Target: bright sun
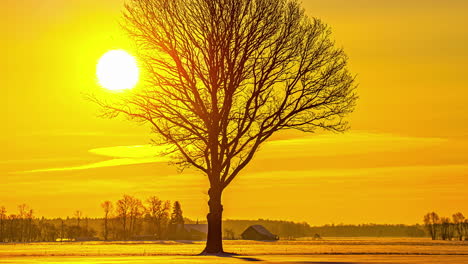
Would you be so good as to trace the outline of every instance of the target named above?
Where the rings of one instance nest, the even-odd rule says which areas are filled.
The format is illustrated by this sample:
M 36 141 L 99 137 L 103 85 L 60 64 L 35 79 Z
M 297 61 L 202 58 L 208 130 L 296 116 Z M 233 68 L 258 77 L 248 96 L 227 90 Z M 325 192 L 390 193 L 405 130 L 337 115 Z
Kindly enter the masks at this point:
M 97 66 L 97 76 L 99 84 L 103 87 L 107 89 L 115 91 L 129 89 L 133 88 L 137 84 L 139 77 L 139 71 L 137 63 L 135 58 L 124 50 L 111 50 L 103 55 L 99 60 Z

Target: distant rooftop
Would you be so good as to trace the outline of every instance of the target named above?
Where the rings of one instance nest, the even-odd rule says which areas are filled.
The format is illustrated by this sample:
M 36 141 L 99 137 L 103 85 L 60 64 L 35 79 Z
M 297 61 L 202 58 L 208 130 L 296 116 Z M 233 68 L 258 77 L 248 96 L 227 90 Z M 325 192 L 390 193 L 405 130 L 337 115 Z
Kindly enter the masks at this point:
M 263 235 L 270 236 L 274 236 L 272 237 L 276 236 L 274 235 L 263 226 L 261 225 L 252 225 L 251 227 L 257 231 L 259 233 Z
M 189 232 L 191 232 L 193 230 L 204 233 L 208 233 L 208 225 L 206 224 L 184 224 L 184 229 Z

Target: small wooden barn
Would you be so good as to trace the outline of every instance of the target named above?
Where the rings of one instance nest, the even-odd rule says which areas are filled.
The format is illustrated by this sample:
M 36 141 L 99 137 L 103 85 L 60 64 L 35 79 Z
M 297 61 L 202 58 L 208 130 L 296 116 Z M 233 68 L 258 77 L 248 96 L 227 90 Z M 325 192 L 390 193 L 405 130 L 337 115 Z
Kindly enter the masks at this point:
M 264 227 L 265 226 L 259 225 L 253 225 L 249 227 L 241 234 L 241 235 L 243 239 L 248 240 L 266 240 L 270 241 L 279 239 L 278 236 L 273 234 Z

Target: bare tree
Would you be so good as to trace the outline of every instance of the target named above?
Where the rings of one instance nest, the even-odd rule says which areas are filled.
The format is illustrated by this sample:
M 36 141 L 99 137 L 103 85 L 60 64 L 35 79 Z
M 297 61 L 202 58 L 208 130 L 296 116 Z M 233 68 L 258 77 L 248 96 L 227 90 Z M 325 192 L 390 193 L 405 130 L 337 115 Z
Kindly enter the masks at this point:
M 157 239 L 162 239 L 163 233 L 163 225 L 167 224 L 168 218 L 169 218 L 170 202 L 161 200 L 155 196 L 147 198 L 146 205 L 147 203 L 146 210 L 151 220 L 150 229 L 151 234 L 156 235 Z
M 308 18 L 298 1 L 292 0 L 127 0 L 124 13 L 124 26 L 139 48 L 139 60 L 145 64 L 147 80 L 146 85 L 110 98 L 90 94 L 90 99 L 102 107 L 104 116 L 112 118 L 122 114 L 135 121 L 150 124 L 155 134 L 154 143 L 167 145 L 175 163 L 182 168 L 191 166 L 199 170 L 208 177 L 210 185 L 209 192 L 208 235 L 205 253 L 222 253 L 222 217 L 223 207 L 221 201 L 223 191 L 250 162 L 261 145 L 277 131 L 291 129 L 312 132 L 321 129 L 340 132 L 346 130 L 348 126 L 344 118 L 353 111 L 357 99 L 354 78 L 347 69 L 347 57 L 341 48 L 336 48 L 331 38 L 331 29 L 319 19 Z
M 130 237 L 138 234 L 139 229 L 140 227 L 139 223 L 139 219 L 142 215 L 145 210 L 145 209 L 141 200 L 132 196 L 130 196 L 129 205 L 130 206 L 129 217 L 130 222 L 129 223 L 129 231 Z
M 454 231 L 453 225 L 449 217 L 441 217 L 440 220 L 440 226 L 441 236 L 442 240 L 452 240 Z
M 463 240 L 464 232 L 464 223 L 465 219 L 464 215 L 460 212 L 459 212 L 452 215 L 453 221 L 454 226 L 458 236 L 458 238 L 461 242 Z
M 130 203 L 131 197 L 127 195 L 124 195 L 123 199 L 118 200 L 116 204 L 116 211 L 119 218 L 121 222 L 122 227 L 121 232 L 121 238 L 126 239 L 128 238 L 127 231 L 128 227 L 127 226 L 128 219 L 130 212 Z
M 18 212 L 19 232 L 19 241 L 21 242 L 25 242 L 27 237 L 27 223 L 30 221 L 27 221 L 28 217 L 28 213 L 30 210 L 30 209 L 26 204 L 22 204 L 18 206 Z
M 424 222 L 425 226 L 429 233 L 432 239 L 433 240 L 437 239 L 438 233 L 438 226 L 440 223 L 440 219 L 437 213 L 433 212 L 432 212 L 430 213 L 429 213 L 424 216 Z
M 119 218 L 120 218 L 122 226 L 121 235 L 123 239 L 128 239 L 136 233 L 137 227 L 137 223 L 138 219 L 142 214 L 144 208 L 142 203 L 140 199 L 134 197 L 129 195 L 124 195 L 122 199 L 118 200 L 116 204 L 116 210 Z
M 26 224 L 25 233 L 25 237 L 27 242 L 31 242 L 32 241 L 33 225 L 33 217 L 34 219 L 33 212 L 34 212 L 33 209 L 28 209 L 26 212 L 25 216 L 25 220 L 27 220 Z
M 104 211 L 104 240 L 108 240 L 109 228 L 109 219 L 111 212 L 112 214 L 113 206 L 111 201 L 104 201 L 101 205 Z

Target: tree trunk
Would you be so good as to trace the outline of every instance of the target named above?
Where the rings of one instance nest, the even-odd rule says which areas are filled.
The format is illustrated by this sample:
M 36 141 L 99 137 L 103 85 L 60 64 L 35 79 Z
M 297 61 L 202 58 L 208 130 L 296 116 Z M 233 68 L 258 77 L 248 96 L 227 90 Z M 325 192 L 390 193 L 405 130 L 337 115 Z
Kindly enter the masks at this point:
M 210 210 L 207 216 L 208 227 L 208 231 L 206 247 L 202 254 L 217 254 L 224 253 L 223 249 L 222 240 L 222 215 L 223 207 L 221 203 L 221 199 L 222 191 L 220 188 L 215 188 L 211 187 L 208 193 L 209 195 L 209 200 L 208 205 Z

